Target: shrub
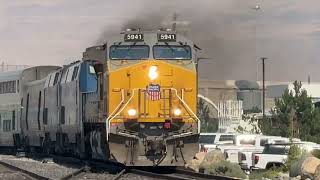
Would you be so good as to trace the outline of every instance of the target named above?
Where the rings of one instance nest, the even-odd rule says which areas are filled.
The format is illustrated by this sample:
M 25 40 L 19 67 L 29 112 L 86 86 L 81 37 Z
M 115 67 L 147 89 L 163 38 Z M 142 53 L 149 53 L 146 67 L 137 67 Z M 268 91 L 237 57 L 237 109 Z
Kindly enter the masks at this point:
M 239 178 L 244 179 L 246 178 L 246 176 L 239 165 L 234 163 L 229 162 L 229 161 L 224 160 L 222 161 L 214 164 L 208 167 L 206 171 L 210 174 L 226 176 Z
M 317 158 L 320 159 L 320 150 L 318 149 L 316 149 L 312 151 L 312 155 Z
M 249 179 L 260 180 L 264 178 L 273 179 L 274 179 L 279 176 L 279 172 L 282 170 L 279 169 L 271 169 L 267 170 L 261 171 L 256 171 L 252 172 L 249 176 Z
M 286 170 L 289 170 L 294 162 L 295 162 L 299 159 L 301 158 L 304 153 L 299 147 L 300 146 L 294 145 L 292 145 L 289 150 L 287 163 L 286 164 L 286 168 L 287 166 Z

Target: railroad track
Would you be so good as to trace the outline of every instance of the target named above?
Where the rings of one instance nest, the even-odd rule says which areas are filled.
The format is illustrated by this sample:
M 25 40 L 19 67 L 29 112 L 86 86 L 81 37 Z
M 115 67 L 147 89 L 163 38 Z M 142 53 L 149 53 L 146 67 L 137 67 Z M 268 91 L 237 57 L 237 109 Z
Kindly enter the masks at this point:
M 15 171 L 25 174 L 34 179 L 39 180 L 49 180 L 49 178 L 44 176 L 42 176 L 33 172 L 29 171 L 26 170 L 13 165 L 7 163 L 2 161 L 0 161 L 0 164 L 8 168 L 9 169 L 13 169 L 11 170 Z
M 126 174 L 133 174 L 141 176 L 149 177 L 158 179 L 177 180 L 210 180 L 240 180 L 237 178 L 230 177 L 224 176 L 220 176 L 212 175 L 208 174 L 198 173 L 192 171 L 180 169 L 171 169 L 170 168 L 169 173 L 164 171 L 164 172 L 159 171 L 155 172 L 149 170 L 145 170 L 132 168 L 130 169 L 126 169 L 122 171 L 113 178 L 113 180 L 117 180 L 121 179 L 122 176 Z
M 55 156 L 51 156 L 52 161 L 59 163 L 66 164 L 77 164 L 83 167 L 75 171 L 62 177 L 62 180 L 76 179 L 87 174 L 92 173 L 102 174 L 100 173 L 108 172 L 109 176 L 108 178 L 112 178 L 114 180 L 118 180 L 127 176 L 128 175 L 134 175 L 142 177 L 148 177 L 157 179 L 188 180 L 223 180 L 238 180 L 237 178 L 222 176 L 213 175 L 201 173 L 197 173 L 192 171 L 181 168 L 172 168 L 168 167 L 166 168 L 162 167 L 156 168 L 129 168 L 124 166 L 120 164 L 106 162 L 102 162 L 89 160 L 80 160 L 76 158 L 69 157 Z M 48 180 L 49 178 L 39 175 L 1 161 L 0 160 L 0 164 L 1 164 L 9 168 L 26 174 L 35 179 L 44 180 Z

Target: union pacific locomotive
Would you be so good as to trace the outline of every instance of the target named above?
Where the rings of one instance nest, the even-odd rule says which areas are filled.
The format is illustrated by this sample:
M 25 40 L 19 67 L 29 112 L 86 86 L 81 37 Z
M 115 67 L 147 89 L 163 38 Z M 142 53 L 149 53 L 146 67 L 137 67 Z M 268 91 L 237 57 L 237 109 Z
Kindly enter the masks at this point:
M 83 54 L 83 60 L 63 67 L 47 66 L 33 67 L 20 72 L 15 81 L 15 92 L 7 95 L 15 96 L 15 110 L 8 108 L 8 112 L 15 112 L 14 118 L 20 121 L 15 129 L 8 129 L 11 133 L 5 141 L 13 141 L 9 146 L 21 146 L 30 151 L 40 150 L 50 153 L 71 154 L 76 156 L 118 162 L 130 166 L 182 166 L 198 152 L 199 120 L 196 115 L 197 96 L 197 47 L 193 42 L 174 31 L 168 30 L 162 30 L 151 32 L 130 29 L 123 32 L 118 36 L 108 40 L 105 44 L 88 48 Z M 0 127 L 2 134 L 4 129 Z M 0 123 L 2 121 L 0 112 Z

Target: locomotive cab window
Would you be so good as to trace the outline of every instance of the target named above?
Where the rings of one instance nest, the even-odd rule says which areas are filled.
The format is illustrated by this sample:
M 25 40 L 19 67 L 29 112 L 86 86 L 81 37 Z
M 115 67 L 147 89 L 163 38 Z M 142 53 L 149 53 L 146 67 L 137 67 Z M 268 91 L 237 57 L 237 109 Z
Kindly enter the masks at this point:
M 95 76 L 96 72 L 95 69 L 91 64 L 89 67 L 89 72 L 90 74 L 94 74 Z
M 149 46 L 145 45 L 136 45 L 132 44 L 134 45 L 114 45 L 110 47 L 110 51 L 109 55 L 110 59 L 115 60 L 131 60 L 148 59 L 149 57 Z
M 171 45 L 167 44 L 165 45 L 157 45 L 153 46 L 153 55 L 155 59 L 168 59 L 185 60 L 191 60 L 192 57 L 191 50 L 190 46 L 186 45 Z
M 96 74 L 96 70 L 94 66 L 92 64 L 88 63 L 82 63 L 80 69 L 80 74 L 79 78 L 80 82 L 80 91 L 84 93 L 92 92 L 96 92 L 97 90 L 98 83 L 98 79 Z

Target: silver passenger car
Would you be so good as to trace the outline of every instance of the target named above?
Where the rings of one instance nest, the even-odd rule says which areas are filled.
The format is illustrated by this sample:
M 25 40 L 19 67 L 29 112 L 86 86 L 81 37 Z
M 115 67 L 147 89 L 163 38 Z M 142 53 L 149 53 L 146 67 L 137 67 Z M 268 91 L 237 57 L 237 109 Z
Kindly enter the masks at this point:
M 21 130 L 21 126 L 20 122 L 22 113 L 23 106 L 23 102 L 22 98 L 23 96 L 23 92 L 26 88 L 28 82 L 43 78 L 51 71 L 58 68 L 55 66 L 38 66 L 36 67 L 29 68 L 22 70 L 5 72 L 0 74 L 0 147 L 11 147 L 18 146 L 21 142 L 20 143 L 21 138 L 20 136 Z

